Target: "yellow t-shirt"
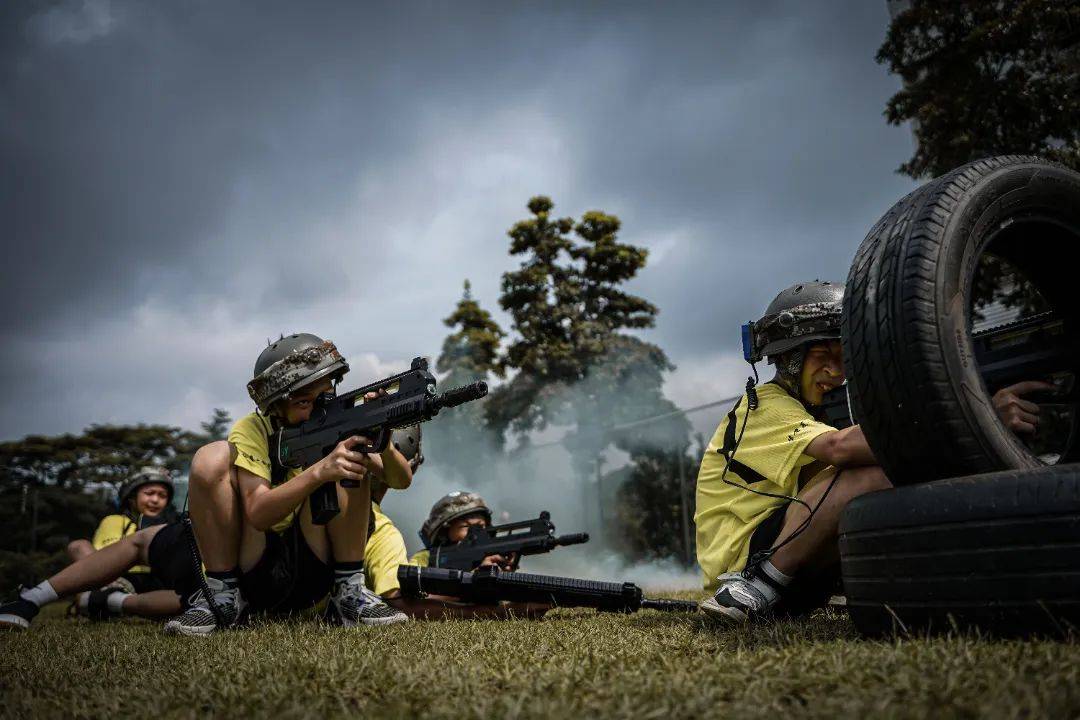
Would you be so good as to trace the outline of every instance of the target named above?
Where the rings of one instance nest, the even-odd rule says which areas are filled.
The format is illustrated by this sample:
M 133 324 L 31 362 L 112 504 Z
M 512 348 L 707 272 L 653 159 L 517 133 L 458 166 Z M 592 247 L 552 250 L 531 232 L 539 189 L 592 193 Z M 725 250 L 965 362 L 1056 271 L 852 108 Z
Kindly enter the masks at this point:
M 759 407 L 752 412 L 735 455 L 733 464 L 726 477 L 730 481 L 759 491 L 791 496 L 798 492 L 800 470 L 815 460 L 803 452 L 813 439 L 836 428 L 814 420 L 805 407 L 774 382 L 758 386 Z M 730 414 L 721 423 L 709 444 L 702 461 L 697 480 L 695 517 L 698 561 L 703 570 L 705 589 L 715 589 L 717 575 L 740 570 L 746 565 L 750 539 L 754 531 L 773 511 L 786 503 L 783 499 L 765 497 L 725 483 L 721 479 L 726 463 L 724 456 L 716 451 L 725 446 Z M 735 438 L 742 431 L 747 412 L 745 395 L 736 408 Z M 735 469 L 743 466 L 750 470 L 742 473 L 753 477 L 742 477 Z
M 413 555 L 409 560 L 409 564 L 421 567 L 427 567 L 430 563 L 430 552 L 427 550 L 421 550 Z
M 99 550 L 118 541 L 124 537 L 135 533 L 138 529 L 138 523 L 121 514 L 115 514 L 104 517 L 100 522 L 93 536 L 91 542 L 95 550 Z M 150 567 L 140 565 L 131 568 L 126 572 L 135 573 L 150 573 Z
M 271 424 L 269 418 L 257 412 L 253 412 L 238 420 L 231 429 L 228 435 L 228 441 L 236 450 L 235 466 L 242 468 L 271 483 L 272 473 L 268 436 L 271 430 Z M 296 514 L 295 510 L 272 526 L 273 531 L 281 533 L 291 525 Z M 303 471 L 298 468 L 287 469 L 285 480 L 291 479 Z
M 398 566 L 409 562 L 404 540 L 400 532 L 383 512 L 377 503 L 371 503 L 375 521 L 375 530 L 368 539 L 365 551 L 364 561 L 367 585 L 375 593 L 381 595 L 400 588 L 397 577 Z

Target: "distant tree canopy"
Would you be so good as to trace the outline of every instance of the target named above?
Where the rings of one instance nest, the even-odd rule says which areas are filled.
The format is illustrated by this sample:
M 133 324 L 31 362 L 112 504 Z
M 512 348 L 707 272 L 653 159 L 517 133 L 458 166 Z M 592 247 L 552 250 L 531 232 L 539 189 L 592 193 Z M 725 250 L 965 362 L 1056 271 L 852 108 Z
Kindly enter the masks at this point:
M 876 59 L 902 78 L 905 86 L 888 101 L 885 114 L 889 122 L 898 125 L 912 120 L 918 145 L 914 156 L 898 170 L 915 178 L 939 175 L 967 162 L 994 154 L 1019 153 L 1038 154 L 1080 170 L 1080 37 L 1080 2 L 1055 0 L 914 0 L 910 9 L 895 16 Z
M 165 425 L 93 425 L 78 435 L 28 436 L 20 440 L 0 443 L 0 525 L 6 529 L 0 540 L 0 550 L 36 550 L 51 552 L 59 551 L 69 539 L 88 536 L 108 509 L 101 494 L 83 492 L 102 484 L 118 487 L 142 465 L 159 465 L 179 473 L 186 472 L 193 454 L 203 444 L 224 435 L 229 423 L 228 413 L 216 408 L 209 422 L 202 423 L 203 433 L 196 433 Z
M 488 379 L 490 375 L 503 375 L 498 361 L 501 339 L 505 334 L 489 313 L 473 298 L 470 283 L 466 279 L 462 296 L 454 310 L 443 322 L 453 331 L 445 339 L 435 368 L 445 375 L 439 384 L 448 388 Z M 477 467 L 487 462 L 496 448 L 484 417 L 484 400 L 444 410 L 424 428 L 423 444 L 431 457 L 436 458 L 468 486 L 472 486 Z

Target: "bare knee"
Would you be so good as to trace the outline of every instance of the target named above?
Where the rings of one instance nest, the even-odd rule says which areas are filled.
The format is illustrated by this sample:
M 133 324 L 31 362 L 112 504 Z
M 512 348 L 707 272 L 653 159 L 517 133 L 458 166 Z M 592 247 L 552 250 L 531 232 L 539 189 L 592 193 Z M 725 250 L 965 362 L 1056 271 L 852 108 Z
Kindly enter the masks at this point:
M 70 542 L 66 547 L 66 551 L 69 557 L 73 561 L 77 561 L 94 551 L 92 544 L 87 539 L 78 539 Z
M 193 456 L 190 469 L 189 480 L 190 485 L 205 488 L 213 486 L 221 482 L 230 480 L 231 475 L 230 470 L 232 462 L 232 450 L 230 445 L 227 441 L 222 440 L 209 443 L 199 448 Z
M 868 493 L 891 488 L 891 484 L 880 466 L 865 466 L 843 470 L 841 480 L 845 494 L 849 499 Z
M 166 525 L 158 525 L 140 530 L 123 539 L 131 542 L 139 551 L 141 557 L 146 557 L 150 545 L 153 539 Z

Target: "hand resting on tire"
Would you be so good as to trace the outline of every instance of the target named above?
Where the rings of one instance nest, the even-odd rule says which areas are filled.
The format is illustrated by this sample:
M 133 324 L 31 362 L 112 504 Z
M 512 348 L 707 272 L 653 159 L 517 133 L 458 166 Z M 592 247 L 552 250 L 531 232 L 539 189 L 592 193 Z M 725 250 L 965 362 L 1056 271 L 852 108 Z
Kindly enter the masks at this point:
M 1034 392 L 1055 391 L 1056 387 L 1051 383 L 1040 381 L 1024 381 L 1003 388 L 994 393 L 992 400 L 993 407 L 1004 425 L 1015 433 L 1022 434 L 1033 434 L 1038 430 L 1040 408 L 1038 404 L 1024 398 L 1024 396 Z

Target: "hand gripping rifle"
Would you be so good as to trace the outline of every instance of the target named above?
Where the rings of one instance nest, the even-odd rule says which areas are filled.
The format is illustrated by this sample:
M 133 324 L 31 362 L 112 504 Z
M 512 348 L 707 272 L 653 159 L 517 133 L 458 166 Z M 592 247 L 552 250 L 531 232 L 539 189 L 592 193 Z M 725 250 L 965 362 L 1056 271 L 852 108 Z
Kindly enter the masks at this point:
M 429 593 L 459 598 L 467 602 L 482 604 L 494 604 L 500 601 L 546 603 L 559 607 L 587 607 L 609 612 L 632 613 L 644 608 L 671 612 L 698 612 L 698 603 L 691 601 L 645 598 L 640 587 L 630 582 L 620 583 L 588 580 L 503 571 L 496 566 L 484 566 L 472 572 L 440 568 L 399 565 L 398 580 L 403 593 L 416 596 Z
M 973 332 L 971 338 L 979 373 L 991 395 L 1002 388 L 1024 380 L 1044 380 L 1056 386 L 1057 390 L 1028 394 L 1025 399 L 1038 403 L 1074 404 L 1080 401 L 1080 389 L 1075 378 L 1080 371 L 1080 335 L 1052 312 L 1045 312 L 1019 320 Z M 851 415 L 847 383 L 824 394 L 818 413 L 824 422 L 840 430 L 851 425 L 858 420 Z
M 317 398 L 310 418 L 296 427 L 281 429 L 278 445 L 278 461 L 285 467 L 308 467 L 330 454 L 341 440 L 354 436 L 362 436 L 370 442 L 356 447 L 357 451 L 367 453 L 381 452 L 386 448 L 393 430 L 431 420 L 441 409 L 455 406 L 484 397 L 487 393 L 487 383 L 477 382 L 435 395 L 436 379 L 429 371 L 426 359 L 418 357 L 412 361 L 410 369 L 404 372 L 337 396 L 325 392 Z M 326 524 L 340 512 L 335 484 L 328 481 L 310 495 L 312 519 L 315 524 Z M 386 394 L 367 401 L 363 400 L 366 393 L 385 390 Z
M 516 569 L 522 556 L 546 553 L 557 547 L 585 543 L 590 539 L 588 533 L 580 533 L 556 536 L 555 527 L 550 521 L 550 512 L 542 511 L 538 518 L 524 521 L 483 528 L 470 526 L 466 537 L 461 541 L 452 545 L 433 547 L 430 551 L 429 565 L 433 567 L 460 570 L 472 570 L 478 567 L 485 557 L 493 555 L 513 556 L 513 568 Z

